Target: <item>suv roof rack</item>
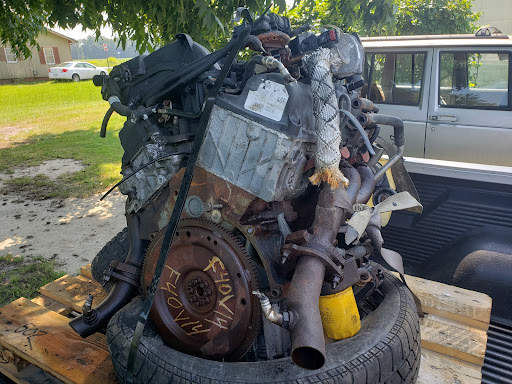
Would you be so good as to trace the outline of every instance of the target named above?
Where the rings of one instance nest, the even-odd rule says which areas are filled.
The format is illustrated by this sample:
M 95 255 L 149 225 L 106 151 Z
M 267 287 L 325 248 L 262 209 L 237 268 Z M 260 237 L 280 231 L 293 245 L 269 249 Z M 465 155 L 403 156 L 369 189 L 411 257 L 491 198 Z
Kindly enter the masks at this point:
M 511 39 L 508 35 L 502 33 L 498 28 L 490 26 L 486 26 L 478 29 L 475 34 L 457 34 L 435 35 L 418 35 L 396 36 L 388 36 L 366 37 L 359 37 L 364 41 L 375 41 L 398 40 L 406 41 L 409 40 L 426 40 L 449 39 L 479 39 L 483 38 L 502 39 Z

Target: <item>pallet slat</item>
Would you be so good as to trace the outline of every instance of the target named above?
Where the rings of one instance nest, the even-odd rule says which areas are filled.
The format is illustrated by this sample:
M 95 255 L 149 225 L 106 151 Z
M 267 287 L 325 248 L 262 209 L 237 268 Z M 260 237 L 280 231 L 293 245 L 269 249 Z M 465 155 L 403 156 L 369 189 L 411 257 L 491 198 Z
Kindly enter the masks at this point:
M 94 295 L 93 307 L 97 306 L 105 299 L 108 294 L 94 279 L 88 278 L 80 275 L 75 277 L 66 275 L 38 289 L 40 293 L 73 309 L 73 310 L 81 313 L 82 309 L 81 308 L 85 300 L 89 293 Z
M 50 298 L 44 295 L 40 295 L 30 301 L 41 306 L 45 308 L 53 311 L 63 316 L 69 315 L 73 310 L 72 308 L 68 306 Z
M 464 324 L 454 322 L 450 320 L 432 315 L 428 315 L 420 321 L 420 327 L 422 347 L 481 366 L 484 360 L 487 338 L 486 332 L 480 329 L 474 328 Z
M 409 287 L 420 299 L 422 304 L 422 308 L 425 313 L 439 316 L 459 322 L 477 328 L 487 331 L 490 320 L 492 300 L 489 296 L 485 294 L 456 287 L 445 284 L 406 275 L 406 280 Z
M 0 309 L 0 315 L 2 319 L 0 330 L 0 344 L 14 354 L 39 367 L 66 383 L 75 384 L 102 383 L 102 384 L 115 383 L 115 375 L 106 344 L 104 336 L 99 334 L 83 339 L 74 332 L 68 325 L 69 319 L 34 303 L 27 299 L 21 298 Z
M 80 268 L 80 274 L 85 277 L 88 278 L 93 279 L 92 273 L 91 270 L 91 263 L 85 265 Z
M 467 362 L 432 351 L 426 349 L 422 349 L 421 356 L 421 364 L 417 384 L 431 384 L 435 383 L 446 384 L 481 384 L 481 367 Z

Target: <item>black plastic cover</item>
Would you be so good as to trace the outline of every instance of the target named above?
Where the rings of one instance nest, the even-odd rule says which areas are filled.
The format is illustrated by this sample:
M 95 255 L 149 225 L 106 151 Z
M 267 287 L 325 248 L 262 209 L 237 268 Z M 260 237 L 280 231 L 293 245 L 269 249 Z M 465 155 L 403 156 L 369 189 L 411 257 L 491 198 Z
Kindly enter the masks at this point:
M 117 81 L 120 87 L 121 91 L 120 99 L 123 104 L 128 106 L 132 109 L 138 105 L 144 104 L 146 100 L 160 90 L 160 85 L 165 83 L 165 79 L 175 71 L 185 66 L 195 60 L 209 54 L 209 51 L 201 45 L 195 42 L 187 34 L 178 34 L 175 41 L 155 51 L 149 55 L 141 55 L 134 58 L 113 68 L 109 76 Z

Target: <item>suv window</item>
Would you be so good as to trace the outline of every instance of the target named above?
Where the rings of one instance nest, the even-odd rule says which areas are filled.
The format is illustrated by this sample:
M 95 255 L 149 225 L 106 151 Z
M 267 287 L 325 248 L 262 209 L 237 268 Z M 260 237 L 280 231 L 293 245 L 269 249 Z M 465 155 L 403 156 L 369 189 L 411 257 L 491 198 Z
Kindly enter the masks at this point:
M 508 53 L 470 52 L 462 52 L 440 52 L 439 98 L 438 102 L 440 107 L 472 108 L 481 109 L 503 109 L 510 108 L 509 85 L 509 75 L 510 57 Z
M 87 68 L 91 69 L 95 69 L 96 68 L 92 65 L 88 63 L 83 63 L 84 67 Z
M 374 101 L 385 103 L 409 105 L 419 105 L 422 92 L 425 62 L 426 54 L 421 52 L 412 52 L 408 53 L 367 53 L 365 59 L 364 78 L 371 83 L 370 92 L 366 83 L 362 90 L 362 95 L 367 97 Z

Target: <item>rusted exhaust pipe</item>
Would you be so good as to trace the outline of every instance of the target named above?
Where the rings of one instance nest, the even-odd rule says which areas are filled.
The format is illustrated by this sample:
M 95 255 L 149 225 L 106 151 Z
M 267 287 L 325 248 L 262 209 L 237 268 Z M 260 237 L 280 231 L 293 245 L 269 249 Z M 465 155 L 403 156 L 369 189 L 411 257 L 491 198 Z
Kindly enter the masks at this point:
M 325 344 L 322 323 L 319 308 L 319 299 L 325 274 L 325 265 L 317 258 L 306 256 L 301 256 L 298 261 L 291 283 L 288 295 L 288 307 L 295 315 L 296 322 L 291 332 L 292 356 L 293 361 L 299 366 L 303 368 L 312 370 L 321 368 L 325 362 Z
M 293 313 L 293 325 L 291 329 L 292 359 L 298 366 L 308 369 L 320 369 L 325 362 L 325 341 L 319 307 L 319 299 L 325 276 L 326 268 L 321 259 L 310 256 L 302 256 L 298 259 L 288 294 L 288 310 Z M 307 246 L 324 253 L 335 242 L 338 229 L 345 217 L 347 207 L 351 207 L 351 203 L 346 189 L 342 187 L 335 189 L 324 183 L 315 211 L 315 219 L 309 231 L 312 235 L 308 238 Z
M 359 203 L 366 204 L 374 192 L 376 183 L 373 171 L 366 165 L 360 164 L 355 167 L 360 176 L 361 181 L 360 184 L 360 188 L 356 199 L 356 203 L 361 204 Z

